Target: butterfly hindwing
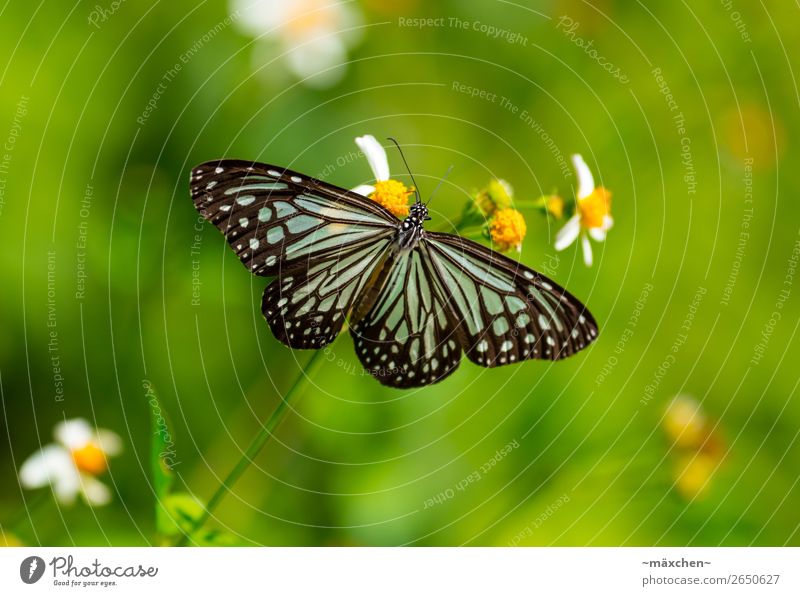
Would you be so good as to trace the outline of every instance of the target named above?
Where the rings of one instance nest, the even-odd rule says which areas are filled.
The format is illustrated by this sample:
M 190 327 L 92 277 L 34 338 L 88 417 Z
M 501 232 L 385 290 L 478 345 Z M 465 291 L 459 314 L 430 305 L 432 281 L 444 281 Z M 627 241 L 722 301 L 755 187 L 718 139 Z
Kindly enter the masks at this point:
M 204 163 L 192 170 L 191 191 L 195 206 L 202 216 L 220 229 L 246 268 L 256 275 L 277 276 L 278 271 L 306 267 L 314 259 L 327 254 L 335 254 L 342 245 L 384 238 L 393 234 L 399 222 L 392 214 L 376 203 L 361 196 L 289 170 L 270 165 L 236 160 L 223 160 Z
M 584 348 L 597 337 L 597 325 L 585 306 L 560 286 L 531 269 L 472 241 L 451 234 L 427 233 L 425 240 L 439 279 L 454 311 L 461 322 L 463 348 L 470 360 L 482 366 L 492 367 L 530 359 L 557 360 L 571 355 Z
M 436 383 L 451 374 L 459 366 L 462 351 L 456 335 L 457 326 L 446 300 L 431 277 L 431 269 L 426 247 L 421 244 L 410 251 L 396 254 L 386 269 L 376 298 L 364 316 L 353 323 L 351 331 L 357 356 L 366 370 L 383 384 L 400 388 L 415 387 Z
M 375 241 L 363 242 L 343 247 L 337 252 L 314 260 L 306 269 L 279 275 L 265 290 L 262 301 L 262 311 L 277 339 L 294 349 L 311 349 L 323 347 L 333 341 L 340 331 L 344 322 L 361 297 L 366 285 L 376 268 L 382 267 L 389 249 L 390 240 L 385 238 Z

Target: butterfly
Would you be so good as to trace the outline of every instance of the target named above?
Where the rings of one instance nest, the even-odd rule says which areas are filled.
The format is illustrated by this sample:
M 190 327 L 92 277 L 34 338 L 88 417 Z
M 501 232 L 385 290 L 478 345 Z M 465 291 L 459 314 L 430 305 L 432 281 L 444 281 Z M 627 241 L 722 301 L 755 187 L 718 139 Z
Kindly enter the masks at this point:
M 421 387 L 441 381 L 458 368 L 463 353 L 474 363 L 489 368 L 533 359 L 556 360 L 575 354 L 596 339 L 599 327 L 584 305 L 549 278 L 482 245 L 456 235 L 425 230 L 424 222 L 430 219 L 426 205 L 418 197 L 403 221 L 369 198 L 284 168 L 240 159 L 205 162 L 192 170 L 190 180 L 191 197 L 198 212 L 221 231 L 245 267 L 254 275 L 274 277 L 263 293 L 261 309 L 275 338 L 293 349 L 320 349 L 334 341 L 347 321 L 357 356 L 365 369 L 382 384 L 399 388 Z

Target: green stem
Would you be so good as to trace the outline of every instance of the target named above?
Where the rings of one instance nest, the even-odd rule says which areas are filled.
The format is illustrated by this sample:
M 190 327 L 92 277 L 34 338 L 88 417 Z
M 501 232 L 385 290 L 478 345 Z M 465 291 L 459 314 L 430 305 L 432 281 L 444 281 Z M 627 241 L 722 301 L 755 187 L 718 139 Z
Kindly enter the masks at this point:
M 272 436 L 274 431 L 283 419 L 288 410 L 288 406 L 300 389 L 310 377 L 313 370 L 321 360 L 324 350 L 318 349 L 314 353 L 299 376 L 260 430 L 236 465 L 228 474 L 209 500 L 202 515 L 193 523 L 185 534 L 181 537 L 175 546 L 184 546 L 193 534 L 207 522 L 213 511 L 219 504 Z

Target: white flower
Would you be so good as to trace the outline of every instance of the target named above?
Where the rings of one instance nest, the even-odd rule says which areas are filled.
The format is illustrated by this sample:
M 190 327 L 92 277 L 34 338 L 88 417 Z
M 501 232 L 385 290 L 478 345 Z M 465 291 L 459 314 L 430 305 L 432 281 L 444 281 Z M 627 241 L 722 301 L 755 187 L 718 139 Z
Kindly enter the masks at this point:
M 234 21 L 241 31 L 261 41 L 276 41 L 288 68 L 307 85 L 314 87 L 328 87 L 338 82 L 344 74 L 348 48 L 359 38 L 359 32 L 356 28 L 361 21 L 361 16 L 352 3 L 339 3 L 334 0 L 230 0 L 231 12 L 239 17 Z M 253 56 L 260 61 L 266 53 L 258 50 Z M 264 64 L 263 60 L 257 67 L 261 68 Z M 270 69 L 268 76 L 274 75 Z
M 602 187 L 595 187 L 593 175 L 580 154 L 575 154 L 571 157 L 576 171 L 578 186 L 576 194 L 576 213 L 562 228 L 557 234 L 555 242 L 555 250 L 560 251 L 570 246 L 580 235 L 585 265 L 591 266 L 593 261 L 592 250 L 589 237 L 596 241 L 601 242 L 605 240 L 606 234 L 613 224 L 613 219 L 610 213 L 611 192 Z
M 111 499 L 110 489 L 94 477 L 107 469 L 107 457 L 117 455 L 121 450 L 122 442 L 118 435 L 108 430 L 92 428 L 85 419 L 73 419 L 57 424 L 54 430 L 54 435 L 57 443 L 47 445 L 29 457 L 20 468 L 19 477 L 23 487 L 33 489 L 51 485 L 58 500 L 64 504 L 72 504 L 79 493 L 90 506 L 106 505 Z
M 351 190 L 357 193 L 369 197 L 387 209 L 399 218 L 409 215 L 408 197 L 415 189 L 407 188 L 403 183 L 390 178 L 390 173 L 386 151 L 373 135 L 364 135 L 354 140 L 366 158 L 376 181 L 374 185 L 360 185 Z

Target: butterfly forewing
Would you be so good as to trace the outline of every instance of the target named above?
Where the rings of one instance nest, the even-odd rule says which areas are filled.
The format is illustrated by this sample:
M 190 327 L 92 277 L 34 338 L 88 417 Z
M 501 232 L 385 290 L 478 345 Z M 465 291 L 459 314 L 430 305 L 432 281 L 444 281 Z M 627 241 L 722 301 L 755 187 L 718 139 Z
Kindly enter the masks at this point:
M 450 305 L 461 323 L 463 347 L 470 360 L 488 368 L 528 359 L 556 360 L 573 354 L 591 343 L 597 337 L 597 325 L 585 306 L 562 288 L 537 272 L 474 242 L 449 234 L 427 233 L 425 239 L 437 274 L 436 278 L 448 293 Z
M 409 251 L 399 252 L 388 266 L 375 300 L 366 315 L 354 322 L 351 331 L 357 355 L 365 369 L 383 384 L 396 387 L 416 387 L 438 382 L 453 372 L 459 366 L 462 350 L 456 334 L 457 326 L 446 300 L 431 276 L 430 261 L 423 243 Z
M 197 210 L 224 233 L 229 243 L 247 269 L 258 275 L 277 276 L 278 272 L 307 267 L 309 261 L 327 254 L 335 254 L 343 245 L 379 239 L 393 233 L 399 222 L 392 214 L 377 204 L 358 195 L 297 173 L 270 165 L 233 160 L 206 162 L 193 169 L 191 183 L 192 197 Z

